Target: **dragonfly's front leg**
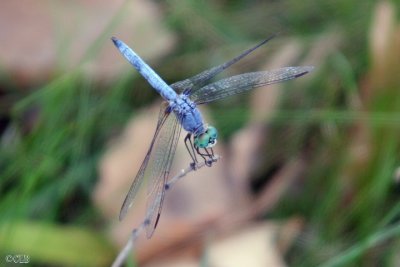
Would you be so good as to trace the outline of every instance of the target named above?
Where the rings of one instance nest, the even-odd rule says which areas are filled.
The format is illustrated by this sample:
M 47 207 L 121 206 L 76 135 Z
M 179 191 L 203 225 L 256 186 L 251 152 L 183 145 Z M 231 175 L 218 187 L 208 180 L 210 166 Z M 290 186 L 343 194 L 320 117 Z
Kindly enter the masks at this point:
M 190 164 L 193 169 L 195 169 L 198 162 L 195 151 L 194 146 L 191 139 L 192 135 L 191 133 L 188 133 L 184 139 L 185 145 L 188 152 L 193 161 L 191 164 Z
M 205 152 L 204 153 L 200 151 L 200 148 L 196 148 L 197 154 L 198 154 L 204 159 L 205 163 L 206 166 L 211 167 L 213 162 L 215 162 L 216 161 L 214 155 L 213 149 L 211 148 L 203 148 L 203 149 Z

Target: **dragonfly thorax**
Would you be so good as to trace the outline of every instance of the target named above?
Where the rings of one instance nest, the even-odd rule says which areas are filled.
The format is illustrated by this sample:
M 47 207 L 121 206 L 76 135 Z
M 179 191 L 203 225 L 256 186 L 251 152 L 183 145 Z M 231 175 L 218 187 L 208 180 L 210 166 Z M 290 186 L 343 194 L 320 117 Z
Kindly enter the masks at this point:
M 170 107 L 173 111 L 177 117 L 183 128 L 187 131 L 195 135 L 195 136 L 206 131 L 202 117 L 200 112 L 196 106 L 196 104 L 191 101 L 187 96 L 183 95 L 179 95 L 175 100 L 169 103 Z
M 206 131 L 205 132 L 194 137 L 194 144 L 196 148 L 210 148 L 214 146 L 217 143 L 218 133 L 215 127 L 211 126 L 208 126 Z

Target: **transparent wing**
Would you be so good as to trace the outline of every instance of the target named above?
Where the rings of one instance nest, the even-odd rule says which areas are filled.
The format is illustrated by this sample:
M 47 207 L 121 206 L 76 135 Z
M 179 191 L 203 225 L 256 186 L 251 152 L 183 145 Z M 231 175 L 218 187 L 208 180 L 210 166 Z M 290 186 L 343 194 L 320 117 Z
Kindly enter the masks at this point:
M 164 135 L 172 134 L 173 129 L 170 128 L 176 128 L 176 116 L 169 116 L 170 114 L 167 109 L 168 104 L 164 102 L 161 108 L 157 125 L 155 133 L 149 149 L 141 166 L 126 196 L 120 211 L 119 219 L 121 220 L 125 217 L 128 210 L 132 205 L 135 197 L 142 183 L 146 179 L 152 180 L 148 184 L 149 187 L 157 187 L 157 184 L 154 184 L 154 181 L 158 178 L 149 179 L 150 175 L 157 174 L 156 169 L 158 169 L 158 173 L 161 173 L 163 166 L 161 165 L 156 165 L 155 161 L 159 162 L 159 150 L 164 151 L 168 145 L 160 141 L 160 138 Z M 161 139 L 165 142 L 165 138 Z
M 187 95 L 194 93 L 198 89 L 202 87 L 211 79 L 220 73 L 224 70 L 232 65 L 258 48 L 266 43 L 270 40 L 276 36 L 274 35 L 261 42 L 257 45 L 245 51 L 241 54 L 231 60 L 220 65 L 204 71 L 194 76 L 184 80 L 176 82 L 170 86 L 178 93 L 186 92 L 184 93 Z
M 207 103 L 246 91 L 262 86 L 285 81 L 300 77 L 312 71 L 313 67 L 309 66 L 304 66 L 302 67 L 288 67 L 270 71 L 266 71 L 247 73 L 230 77 L 207 85 L 193 92 L 190 98 L 197 104 L 202 104 Z
M 158 137 L 155 142 L 153 151 L 144 175 L 148 177 L 148 185 L 147 208 L 145 222 L 146 232 L 147 238 L 150 238 L 153 234 L 159 220 L 165 194 L 165 187 L 176 149 L 181 129 L 181 125 L 174 113 L 166 119 L 163 127 L 160 132 Z

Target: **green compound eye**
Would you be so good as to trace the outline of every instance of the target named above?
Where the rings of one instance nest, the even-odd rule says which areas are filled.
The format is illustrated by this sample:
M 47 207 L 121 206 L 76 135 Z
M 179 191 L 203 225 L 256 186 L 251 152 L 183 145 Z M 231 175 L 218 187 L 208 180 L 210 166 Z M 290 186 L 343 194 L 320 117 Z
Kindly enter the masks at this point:
M 215 127 L 211 126 L 209 126 L 206 132 L 209 134 L 210 138 L 215 139 L 217 139 L 218 135 L 218 133 Z
M 195 147 L 202 148 L 209 148 L 214 146 L 217 142 L 218 133 L 215 127 L 209 126 L 206 132 L 194 138 L 194 143 Z
M 202 148 L 206 148 L 208 145 L 209 141 L 209 137 L 207 133 L 205 133 L 197 137 L 195 137 L 194 142 L 195 147 Z

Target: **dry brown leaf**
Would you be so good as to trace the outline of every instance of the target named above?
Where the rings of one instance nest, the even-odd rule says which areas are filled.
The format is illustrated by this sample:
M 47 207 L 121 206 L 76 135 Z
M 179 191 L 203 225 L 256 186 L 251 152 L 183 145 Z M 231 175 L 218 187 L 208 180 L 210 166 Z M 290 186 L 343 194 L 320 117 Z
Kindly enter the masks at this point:
M 118 14 L 118 10 L 126 3 L 114 29 L 111 33 L 125 40 L 137 50 L 139 54 L 148 60 L 164 54 L 172 48 L 173 37 L 162 24 L 160 11 L 154 3 L 142 0 L 126 1 L 122 0 L 112 1 L 101 0 L 97 1 L 84 0 L 76 1 L 44 1 L 22 0 L 20 1 L 0 1 L 0 59 L 5 72 L 9 73 L 19 83 L 29 84 L 44 81 L 53 74 L 54 70 L 65 71 L 75 68 L 95 40 L 102 35 L 109 23 Z M 104 39 L 98 41 L 105 46 L 94 59 L 87 62 L 84 66 L 88 73 L 96 79 L 104 79 L 116 76 L 122 68 L 126 69 L 126 63 L 120 56 L 107 35 Z
M 223 239 L 212 242 L 207 249 L 207 260 L 210 266 L 227 267 L 241 267 L 246 266 L 259 267 L 272 266 L 277 267 L 282 266 L 286 266 L 275 244 L 275 238 L 278 227 L 272 223 L 269 222 L 250 226 L 243 230 Z

